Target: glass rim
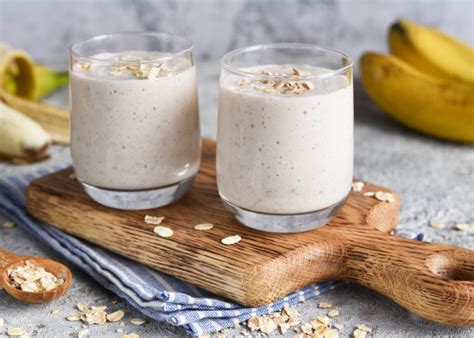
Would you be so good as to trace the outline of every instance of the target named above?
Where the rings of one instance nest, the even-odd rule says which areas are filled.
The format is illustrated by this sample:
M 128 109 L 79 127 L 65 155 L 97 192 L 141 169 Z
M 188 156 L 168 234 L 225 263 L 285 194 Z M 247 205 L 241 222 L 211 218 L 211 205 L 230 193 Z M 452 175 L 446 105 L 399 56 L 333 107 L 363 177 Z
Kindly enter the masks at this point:
M 135 63 L 144 64 L 167 60 L 180 56 L 192 51 L 194 47 L 193 42 L 189 39 L 182 35 L 159 32 L 137 31 L 139 32 L 116 32 L 96 35 L 91 37 L 84 38 L 69 45 L 69 53 L 77 59 L 85 61 L 91 61 L 95 63 L 116 64 L 129 64 L 131 60 L 107 60 L 81 55 L 77 52 L 76 48 L 80 45 L 90 42 L 104 40 L 111 37 L 126 36 L 139 36 L 160 37 L 177 38 L 189 46 L 177 52 L 171 53 L 168 55 L 147 60 L 133 61 Z
M 282 78 L 294 80 L 299 80 L 322 79 L 345 73 L 353 67 L 353 61 L 349 54 L 339 49 L 320 46 L 314 44 L 298 43 L 272 43 L 270 44 L 266 44 L 254 45 L 236 49 L 225 54 L 221 59 L 221 67 L 226 70 L 235 74 L 248 77 L 271 80 L 272 79 L 280 79 Z M 323 74 L 301 75 L 271 75 L 257 74 L 250 71 L 246 71 L 234 66 L 229 63 L 229 59 L 234 56 L 241 53 L 269 49 L 273 49 L 276 48 L 311 49 L 338 54 L 348 60 L 348 64 L 339 68 Z

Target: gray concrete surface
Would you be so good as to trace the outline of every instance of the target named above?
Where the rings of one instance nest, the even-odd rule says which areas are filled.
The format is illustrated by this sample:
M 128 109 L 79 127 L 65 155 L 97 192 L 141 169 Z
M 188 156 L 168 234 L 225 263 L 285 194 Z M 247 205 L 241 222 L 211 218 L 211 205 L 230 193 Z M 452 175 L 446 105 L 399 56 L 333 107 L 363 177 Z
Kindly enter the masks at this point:
M 359 85 L 356 85 L 355 166 L 356 177 L 391 187 L 400 194 L 402 202 L 400 227 L 422 232 L 432 241 L 450 243 L 474 250 L 474 233 L 460 232 L 450 228 L 457 222 L 474 222 L 474 152 L 472 147 L 444 142 L 419 135 L 396 124 L 371 103 Z M 320 300 L 331 302 L 342 313 L 335 321 L 345 326 L 341 336 L 349 336 L 356 324 L 366 323 L 374 327 L 373 337 L 448 336 L 474 336 L 474 329 L 451 328 L 431 323 L 410 313 L 390 300 L 369 290 L 353 285 L 349 285 L 301 304 L 296 307 L 305 321 L 325 312 L 316 306 Z M 114 295 L 103 289 L 86 275 L 77 269 L 73 269 L 75 283 L 66 296 L 48 305 L 25 305 L 14 300 L 4 292 L 0 292 L 0 317 L 5 318 L 5 325 L 0 330 L 0 337 L 9 327 L 26 326 L 30 335 L 40 337 L 62 337 L 73 336 L 82 327 L 76 322 L 67 322 L 64 317 L 74 312 L 74 305 L 79 301 L 92 305 L 104 304 L 113 309 L 125 308 L 128 319 L 141 316 L 122 302 L 113 305 Z M 212 63 L 203 63 L 198 70 L 202 127 L 204 136 L 215 138 L 218 65 Z M 0 246 L 19 253 L 61 259 L 52 251 L 38 242 L 20 228 L 4 229 L 0 228 Z M 185 335 L 182 330 L 160 323 L 151 321 L 140 327 L 127 323 L 124 332 L 136 332 L 142 337 L 177 336 Z M 90 337 L 120 337 L 116 323 L 90 327 Z M 0 175 L 15 173 L 31 170 L 45 163 L 28 166 L 18 166 L 0 163 Z M 69 148 L 56 146 L 52 150 L 52 157 L 49 162 L 61 162 L 69 157 Z M 447 222 L 448 228 L 437 230 L 428 226 L 430 219 L 439 219 Z M 49 101 L 63 104 L 68 100 L 64 90 Z M 49 313 L 55 308 L 62 310 L 56 316 Z
M 310 1 L 302 0 L 223 1 L 219 0 L 184 1 L 132 0 L 0 0 L 0 40 L 27 50 L 37 59 L 52 65 L 65 66 L 67 58 L 67 45 L 82 37 L 106 32 L 130 30 L 152 30 L 184 33 L 193 39 L 198 67 L 202 131 L 205 137 L 216 137 L 218 58 L 226 51 L 244 45 L 266 42 L 309 42 L 346 49 L 355 59 L 366 49 L 385 51 L 386 26 L 401 16 L 426 24 L 436 26 L 474 44 L 474 0 L 359 0 Z M 372 104 L 359 85 L 356 85 L 355 174 L 359 178 L 391 187 L 402 197 L 400 226 L 425 233 L 429 240 L 454 244 L 474 250 L 474 233 L 459 232 L 450 228 L 456 223 L 474 222 L 474 151 L 473 147 L 440 141 L 419 135 L 398 125 Z M 341 336 L 349 336 L 356 324 L 365 323 L 374 327 L 374 337 L 452 336 L 465 337 L 474 336 L 474 329 L 449 328 L 431 323 L 412 314 L 388 299 L 364 288 L 349 285 L 295 307 L 306 321 L 324 312 L 316 307 L 320 300 L 331 302 L 342 314 L 334 321 L 345 325 Z M 48 305 L 27 305 L 19 303 L 0 290 L 0 318 L 4 318 L 5 324 L 0 330 L 1 338 L 10 327 L 25 326 L 32 337 L 73 337 L 82 326 L 76 322 L 68 322 L 64 318 L 74 312 L 74 305 L 79 301 L 92 305 L 104 304 L 113 309 L 125 309 L 127 319 L 141 316 L 120 300 L 114 305 L 115 297 L 82 272 L 73 268 L 75 283 L 65 297 Z M 19 253 L 61 259 L 20 228 L 4 229 L 0 227 L 0 246 Z M 183 330 L 150 320 L 146 325 L 138 327 L 128 323 L 123 329 L 124 333 L 137 332 L 141 337 L 184 336 Z M 119 337 L 117 324 L 89 327 L 90 337 Z M 32 170 L 47 163 L 19 167 L 0 162 L 0 176 Z M 69 157 L 69 148 L 54 146 L 48 163 L 61 162 Z M 447 222 L 448 228 L 438 230 L 428 227 L 430 219 L 439 219 Z M 51 98 L 52 103 L 67 104 L 66 90 Z M 55 308 L 61 309 L 57 316 L 49 313 Z M 0 216 L 0 224 L 6 218 Z

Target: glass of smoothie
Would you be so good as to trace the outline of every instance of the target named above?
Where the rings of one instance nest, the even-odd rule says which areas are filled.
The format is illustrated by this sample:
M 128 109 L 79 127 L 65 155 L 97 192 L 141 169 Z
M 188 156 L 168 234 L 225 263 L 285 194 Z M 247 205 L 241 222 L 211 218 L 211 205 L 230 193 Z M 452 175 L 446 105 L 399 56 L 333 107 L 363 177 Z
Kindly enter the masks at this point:
M 301 232 L 326 224 L 342 205 L 350 192 L 353 173 L 353 87 L 352 72 L 353 64 L 350 57 L 342 51 L 305 44 L 269 44 L 249 47 L 233 51 L 222 57 L 220 83 L 217 146 L 217 180 L 219 193 L 224 203 L 242 224 L 256 229 L 271 232 Z
M 201 145 L 195 67 L 192 60 L 192 43 L 185 38 L 161 33 L 118 33 L 98 36 L 71 45 L 70 53 L 71 154 L 76 175 L 90 197 L 101 204 L 118 209 L 147 209 L 166 205 L 179 199 L 190 187 L 199 167 Z

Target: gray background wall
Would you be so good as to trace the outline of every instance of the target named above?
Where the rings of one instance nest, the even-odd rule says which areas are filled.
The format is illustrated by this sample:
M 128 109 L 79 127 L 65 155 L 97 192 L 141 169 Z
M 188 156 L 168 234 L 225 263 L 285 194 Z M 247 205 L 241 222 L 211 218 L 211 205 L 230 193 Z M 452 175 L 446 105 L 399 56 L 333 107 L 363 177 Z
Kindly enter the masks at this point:
M 217 61 L 225 52 L 242 46 L 267 42 L 304 42 L 336 47 L 346 50 L 356 59 L 363 50 L 371 49 L 383 51 L 386 47 L 385 41 L 387 28 L 394 20 L 403 17 L 425 24 L 435 26 L 457 36 L 470 44 L 474 44 L 474 0 L 360 0 L 294 0 L 184 0 L 178 1 L 160 0 L 0 0 L 0 39 L 17 47 L 25 49 L 41 61 L 62 65 L 66 63 L 67 47 L 73 41 L 100 33 L 120 31 L 162 31 L 180 33 L 189 36 L 195 43 L 196 61 Z

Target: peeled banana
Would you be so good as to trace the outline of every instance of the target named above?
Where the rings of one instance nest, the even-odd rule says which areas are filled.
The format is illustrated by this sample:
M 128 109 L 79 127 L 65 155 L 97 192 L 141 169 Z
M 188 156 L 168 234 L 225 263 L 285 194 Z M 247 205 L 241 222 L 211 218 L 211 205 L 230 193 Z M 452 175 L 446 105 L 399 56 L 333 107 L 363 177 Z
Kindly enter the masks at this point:
M 0 101 L 2 101 L 12 108 L 24 114 L 38 123 L 51 135 L 52 139 L 55 143 L 68 144 L 70 141 L 70 116 L 69 112 L 54 106 L 25 99 L 8 93 L 4 90 L 0 90 Z
M 400 20 L 392 25 L 389 32 L 389 46 L 391 54 L 395 55 L 421 71 L 441 79 L 456 80 L 463 81 L 474 85 L 474 49 L 468 45 L 437 30 L 419 25 L 406 20 Z
M 362 83 L 372 100 L 391 116 L 402 124 L 427 134 L 458 142 L 474 142 L 474 86 L 458 81 L 458 82 L 437 78 L 422 72 L 396 56 L 370 52 L 363 55 L 360 62 Z
M 46 153 L 47 149 L 51 143 L 51 137 L 41 127 L 41 126 L 28 117 L 0 102 L 0 157 L 12 160 L 18 160 L 30 162 L 43 159 L 47 157 Z

